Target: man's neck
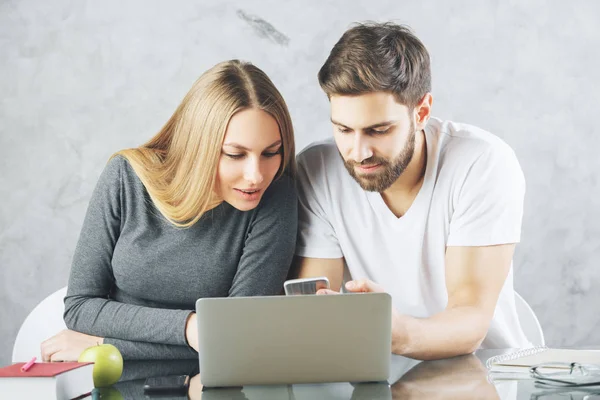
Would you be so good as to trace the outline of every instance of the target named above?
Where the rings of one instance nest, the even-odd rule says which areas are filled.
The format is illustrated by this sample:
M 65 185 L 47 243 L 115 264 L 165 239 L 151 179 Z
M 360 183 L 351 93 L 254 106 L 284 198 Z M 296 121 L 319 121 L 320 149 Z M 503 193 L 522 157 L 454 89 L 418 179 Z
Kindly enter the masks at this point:
M 402 174 L 388 189 L 381 193 L 383 199 L 393 213 L 398 217 L 402 216 L 412 204 L 422 186 L 426 169 L 427 159 L 427 150 L 425 136 L 423 130 L 416 132 L 415 145 L 415 150 L 412 159 Z

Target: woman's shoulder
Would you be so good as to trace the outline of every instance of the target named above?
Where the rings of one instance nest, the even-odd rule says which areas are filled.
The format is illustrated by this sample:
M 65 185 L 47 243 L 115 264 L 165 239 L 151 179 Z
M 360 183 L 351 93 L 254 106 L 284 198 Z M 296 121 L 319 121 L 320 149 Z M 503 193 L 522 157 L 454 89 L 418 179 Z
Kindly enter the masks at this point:
M 263 204 L 263 208 L 273 205 L 277 206 L 278 209 L 296 207 L 297 199 L 296 183 L 294 179 L 285 173 L 273 181 L 265 192 Z
M 296 196 L 296 184 L 295 180 L 286 173 L 284 173 L 279 177 L 275 178 L 268 188 L 266 192 L 270 192 L 280 194 L 291 195 Z
M 137 181 L 140 181 L 134 169 L 128 160 L 124 155 L 117 153 L 111 157 L 108 161 L 106 165 L 103 173 L 109 177 L 114 178 L 119 178 L 120 181 L 125 181 L 130 184 Z
M 102 172 L 98 181 L 98 186 L 110 192 L 121 193 L 121 196 L 131 192 L 135 195 L 138 191 L 143 191 L 143 185 L 134 170 L 125 156 L 117 153 L 108 160 Z
M 105 165 L 100 175 L 98 182 L 99 186 L 116 186 L 120 184 L 122 171 L 126 162 L 125 158 L 119 155 L 116 155 L 111 157 Z

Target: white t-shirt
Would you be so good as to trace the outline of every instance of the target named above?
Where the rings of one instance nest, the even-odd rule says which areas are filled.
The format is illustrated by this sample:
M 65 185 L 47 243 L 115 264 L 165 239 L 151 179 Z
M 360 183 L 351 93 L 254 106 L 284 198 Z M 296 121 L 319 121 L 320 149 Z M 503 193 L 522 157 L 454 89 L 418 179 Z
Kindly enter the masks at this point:
M 525 188 L 524 176 L 513 150 L 498 137 L 473 126 L 431 118 L 424 130 L 427 150 L 427 163 L 423 184 L 410 209 L 398 219 L 387 206 L 380 193 L 364 191 L 345 169 L 342 159 L 332 139 L 312 144 L 299 154 L 299 233 L 296 255 L 313 258 L 345 258 L 348 271 L 353 279 L 367 278 L 383 286 L 392 297 L 395 308 L 401 313 L 417 317 L 428 317 L 444 310 L 448 299 L 445 281 L 445 252 L 447 246 L 484 246 L 520 242 L 520 236 Z M 523 333 L 516 314 L 512 266 L 502 290 L 488 333 L 481 348 L 526 347 L 530 345 Z

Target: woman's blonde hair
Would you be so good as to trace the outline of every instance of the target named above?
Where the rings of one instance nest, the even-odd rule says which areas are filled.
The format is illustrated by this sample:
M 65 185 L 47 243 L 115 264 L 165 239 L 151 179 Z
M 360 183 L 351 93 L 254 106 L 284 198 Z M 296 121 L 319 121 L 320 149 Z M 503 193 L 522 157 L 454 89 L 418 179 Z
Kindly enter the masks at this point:
M 254 108 L 265 111 L 278 122 L 282 143 L 282 161 L 275 179 L 285 173 L 295 178 L 295 149 L 292 122 L 284 99 L 266 74 L 254 65 L 236 60 L 231 60 L 217 64 L 200 76 L 166 124 L 150 141 L 137 148 L 123 150 L 115 154 L 126 158 L 144 185 L 156 207 L 165 218 L 177 227 L 189 227 L 198 221 L 214 202 L 214 191 L 219 160 L 228 123 L 234 114 L 245 109 Z

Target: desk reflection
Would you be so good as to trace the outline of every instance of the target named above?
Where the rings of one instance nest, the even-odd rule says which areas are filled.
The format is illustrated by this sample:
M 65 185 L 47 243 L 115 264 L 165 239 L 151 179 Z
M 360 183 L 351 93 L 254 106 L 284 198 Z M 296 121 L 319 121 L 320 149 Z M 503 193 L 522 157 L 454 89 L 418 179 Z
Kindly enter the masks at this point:
M 234 400 L 277 399 L 292 400 L 325 399 L 364 400 L 368 399 L 379 400 L 392 400 L 391 387 L 387 382 L 375 383 L 335 383 L 313 384 L 254 386 L 246 386 L 242 388 L 213 388 L 203 390 L 198 372 L 198 362 L 194 360 L 172 360 L 168 361 L 125 361 L 123 374 L 119 382 L 111 387 L 100 390 L 100 400 L 143 399 L 183 399 L 222 400 L 229 399 Z M 144 394 L 143 385 L 147 377 L 175 375 L 186 374 L 191 376 L 189 391 L 187 395 L 177 396 L 151 396 Z
M 359 400 L 365 399 L 379 400 L 429 398 L 440 399 L 499 399 L 496 389 L 487 379 L 487 371 L 479 359 L 473 355 L 444 360 L 421 362 L 397 356 L 392 357 L 391 386 L 388 382 L 374 383 L 333 383 L 259 386 L 246 386 L 242 388 L 217 388 L 203 389 L 198 372 L 198 362 L 193 360 L 147 361 L 130 361 L 125 363 L 123 375 L 120 382 L 102 392 L 100 398 L 104 400 L 137 399 L 159 399 L 226 400 L 267 400 L 271 399 L 298 400 L 320 399 Z M 188 394 L 180 396 L 149 396 L 144 394 L 143 387 L 146 378 L 158 376 L 178 375 L 187 374 L 192 376 Z
M 311 400 L 315 399 L 334 400 L 365 400 L 369 399 L 378 400 L 392 400 L 390 385 L 386 382 L 376 383 L 335 383 L 260 386 L 246 386 L 242 388 L 214 388 L 202 390 L 198 375 L 192 379 L 188 398 L 195 400 L 199 399 L 206 400 L 257 400 L 261 399 L 268 400 L 274 399 L 297 400 Z
M 495 386 L 488 381 L 486 368 L 476 356 L 472 354 L 448 359 L 422 362 L 416 365 L 406 372 L 391 387 L 393 399 L 420 399 L 424 398 L 433 399 L 500 399 Z

